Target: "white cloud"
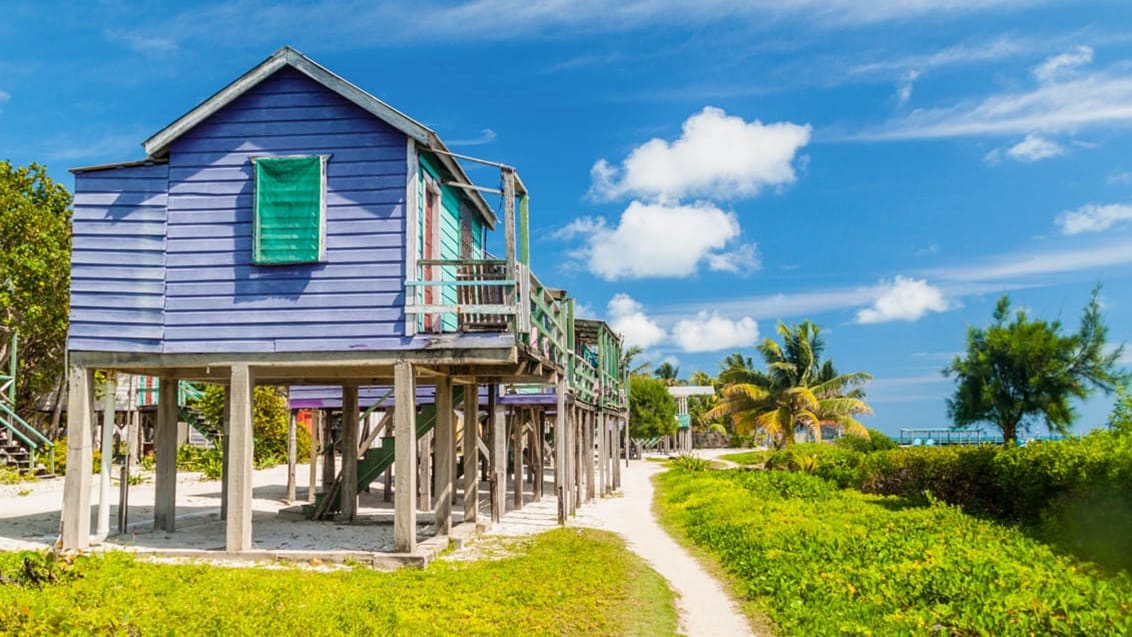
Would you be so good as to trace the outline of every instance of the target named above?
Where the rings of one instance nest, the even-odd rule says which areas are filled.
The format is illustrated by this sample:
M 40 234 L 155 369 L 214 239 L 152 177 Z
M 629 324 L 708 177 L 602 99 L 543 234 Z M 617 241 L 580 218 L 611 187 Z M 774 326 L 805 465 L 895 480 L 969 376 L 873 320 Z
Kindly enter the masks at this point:
M 1028 135 L 1036 133 L 1071 133 L 1090 127 L 1132 124 L 1132 77 L 1123 69 L 1117 68 L 1111 71 L 1101 71 L 1066 77 L 1062 75 L 1027 90 L 995 94 L 942 107 L 917 109 L 878 128 L 855 135 L 854 140 L 891 140 L 936 139 L 972 136 Z
M 633 200 L 623 213 L 616 227 L 610 227 L 600 218 L 578 218 L 555 234 L 560 238 L 585 237 L 586 245 L 576 253 L 583 259 L 590 272 L 606 280 L 658 277 L 686 277 L 695 273 L 702 262 L 711 269 L 737 272 L 751 270 L 759 265 L 754 245 L 740 245 L 729 251 L 724 250 L 742 234 L 736 216 L 707 203 L 684 205 L 646 204 Z
M 677 322 L 673 328 L 673 338 L 684 352 L 704 352 L 751 346 L 757 341 L 759 334 L 757 323 L 750 317 L 743 317 L 737 320 L 732 320 L 721 316 L 715 312 L 702 311 L 693 319 L 684 319 Z
M 1062 155 L 1066 152 L 1065 147 L 1040 135 L 1031 133 L 1020 142 L 1009 147 L 992 150 L 985 158 L 988 163 L 995 164 L 1001 162 L 1004 156 L 1023 163 L 1030 163 Z
M 1106 182 L 1110 184 L 1132 184 L 1132 172 L 1125 171 L 1113 173 L 1107 177 Z
M 1092 63 L 1093 59 L 1093 48 L 1086 46 L 1078 46 L 1068 52 L 1050 57 L 1034 68 L 1032 72 L 1035 78 L 1041 82 L 1049 82 L 1074 70 Z
M 469 138 L 456 139 L 447 141 L 448 145 L 453 146 L 474 146 L 487 144 L 493 142 L 497 137 L 497 133 L 492 129 L 486 128 L 481 130 L 479 135 Z
M 150 54 L 156 54 L 172 52 L 178 48 L 175 40 L 171 38 L 145 35 L 135 31 L 115 30 L 108 30 L 104 32 L 108 39 L 122 43 L 130 49 L 139 53 Z
M 853 75 L 884 75 L 913 72 L 919 76 L 928 71 L 933 69 L 987 62 L 1016 56 L 1028 53 L 1038 46 L 1037 42 L 1002 36 L 990 41 L 961 43 L 929 54 L 879 60 L 851 67 L 848 72 Z M 1040 45 L 1045 46 L 1044 40 Z
M 0 104 L 4 103 L 10 100 L 11 94 L 3 90 L 0 90 Z
M 900 79 L 898 85 L 897 94 L 898 104 L 902 106 L 908 102 L 912 94 L 914 83 L 920 75 L 920 71 L 913 69 L 905 72 Z
M 1126 239 L 1106 244 L 1094 245 L 1065 250 L 1053 250 L 1029 253 L 1013 254 L 991 259 L 983 263 L 927 271 L 928 275 L 949 281 L 964 282 L 1000 281 L 1005 279 L 1081 271 L 1093 272 L 1103 267 L 1132 264 L 1132 241 Z
M 886 322 L 898 320 L 909 321 L 916 321 L 929 312 L 943 312 L 950 308 L 940 289 L 929 284 L 924 280 L 897 276 L 890 282 L 882 283 L 879 287 L 877 296 L 871 307 L 860 310 L 856 317 L 857 322 L 865 324 Z
M 623 335 L 627 346 L 639 346 L 647 349 L 664 341 L 667 335 L 664 329 L 646 314 L 642 305 L 627 294 L 619 293 L 612 297 L 608 304 L 607 311 L 610 325 L 614 331 Z
M 809 142 L 811 130 L 809 126 L 783 122 L 764 124 L 757 119 L 747 123 L 741 117 L 729 116 L 721 109 L 709 106 L 684 121 L 681 137 L 671 142 L 656 137 L 634 149 L 618 167 L 603 159 L 596 162 L 591 171 L 593 181 L 592 194 L 599 199 L 611 200 L 626 196 L 634 196 L 652 200 L 670 200 L 688 197 L 706 197 L 723 200 L 756 196 L 763 187 L 788 185 L 797 179 L 793 164 L 799 149 Z
M 1064 212 L 1055 220 L 1064 235 L 1072 235 L 1089 232 L 1097 232 L 1106 230 L 1124 221 L 1132 220 L 1132 205 L 1124 204 L 1109 204 L 1103 205 L 1089 204 L 1074 210 Z

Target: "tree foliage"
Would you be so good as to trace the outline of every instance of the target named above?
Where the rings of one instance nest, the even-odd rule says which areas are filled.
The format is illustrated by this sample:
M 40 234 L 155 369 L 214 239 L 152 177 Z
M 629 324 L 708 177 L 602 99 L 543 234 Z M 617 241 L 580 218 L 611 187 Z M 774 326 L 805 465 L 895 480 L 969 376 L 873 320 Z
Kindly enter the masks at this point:
M 38 400 L 54 388 L 62 374 L 69 305 L 71 231 L 69 226 L 71 197 L 66 189 L 49 178 L 45 168 L 36 164 L 17 168 L 7 161 L 0 161 L 0 279 L 0 359 L 6 371 L 10 355 L 8 343 L 11 330 L 19 331 L 17 405 L 22 416 L 30 417 Z
M 944 374 L 956 380 L 955 394 L 948 401 L 948 413 L 957 428 L 980 422 L 989 422 L 998 428 L 1006 442 L 1013 442 L 1040 421 L 1053 433 L 1068 434 L 1076 415 L 1071 400 L 1085 398 L 1098 388 L 1108 394 L 1126 381 L 1125 375 L 1115 368 L 1124 346 L 1106 352 L 1107 327 L 1102 316 L 1097 285 L 1083 311 L 1080 325 L 1076 333 L 1063 335 L 1060 321 L 1049 322 L 1030 318 L 1023 309 L 1012 312 L 1007 295 L 998 300 L 990 327 L 969 327 L 967 337 L 967 351 L 944 369 Z
M 633 375 L 630 379 L 630 435 L 635 438 L 648 438 L 673 434 L 676 429 L 676 403 L 663 381 L 643 375 Z
M 288 440 L 289 416 L 286 394 L 281 387 L 257 386 L 254 391 L 253 414 L 254 440 L 254 457 L 257 465 L 286 461 Z M 206 431 L 201 432 L 217 440 L 223 432 L 226 387 L 218 385 L 209 385 L 197 405 L 205 422 Z M 310 436 L 304 427 L 297 427 L 297 457 L 301 459 L 309 455 Z
M 782 445 L 793 444 L 795 429 L 806 428 L 820 441 L 820 426 L 836 426 L 845 433 L 867 438 L 869 433 L 853 416 L 872 413 L 859 386 L 871 378 L 864 372 L 839 374 L 830 361 L 821 359 L 824 348 L 820 327 L 807 320 L 797 325 L 777 324 L 777 333 L 782 339 L 782 344 L 768 337 L 757 347 L 766 365 L 766 371 L 752 369 L 750 360 L 737 353 L 724 361 L 721 379 L 731 379 L 715 407 L 704 415 L 709 418 L 729 416 L 739 434 L 761 432 Z

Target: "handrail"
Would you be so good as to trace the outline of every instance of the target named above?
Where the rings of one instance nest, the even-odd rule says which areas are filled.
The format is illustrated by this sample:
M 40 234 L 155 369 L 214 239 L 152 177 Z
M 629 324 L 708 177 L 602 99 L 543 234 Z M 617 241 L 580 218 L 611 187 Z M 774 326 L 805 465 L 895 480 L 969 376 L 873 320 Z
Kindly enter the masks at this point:
M 6 414 L 12 418 L 29 432 L 45 446 L 49 449 L 55 445 L 45 436 L 24 420 L 4 403 L 0 402 L 0 411 Z M 0 422 L 27 444 L 34 450 L 38 450 L 39 445 L 31 441 L 12 425 L 10 421 L 0 417 Z

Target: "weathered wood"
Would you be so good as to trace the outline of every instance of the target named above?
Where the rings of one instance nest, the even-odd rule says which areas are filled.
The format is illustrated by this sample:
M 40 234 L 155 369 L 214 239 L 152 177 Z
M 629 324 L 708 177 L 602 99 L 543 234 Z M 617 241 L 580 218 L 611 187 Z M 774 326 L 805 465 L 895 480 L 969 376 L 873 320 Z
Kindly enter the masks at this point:
M 415 382 L 414 365 L 407 360 L 395 364 L 394 394 L 395 398 L 394 428 L 396 441 L 394 469 L 396 477 L 396 486 L 394 496 L 394 542 L 396 552 L 412 553 L 416 548 L 417 534 L 415 497 L 416 491 L 416 467 L 417 463 Z
M 64 483 L 64 500 L 62 516 L 62 542 L 64 550 L 86 550 L 90 544 L 90 488 L 92 468 L 92 446 L 91 405 L 93 401 L 93 370 L 78 366 L 72 366 L 68 375 L 67 446 L 68 460 Z
M 418 478 L 417 482 L 418 490 L 418 501 L 417 508 L 421 511 L 432 511 L 432 451 L 434 432 L 426 432 L 418 441 Z
M 226 520 L 228 507 L 230 482 L 229 477 L 229 465 L 231 438 L 231 400 L 232 396 L 230 387 L 224 387 L 224 394 L 223 420 L 222 429 L 223 433 L 222 438 L 221 460 L 222 464 L 221 489 L 221 505 L 220 518 Z
M 356 518 L 358 503 L 358 432 L 359 424 L 358 385 L 351 383 L 347 383 L 342 386 L 342 462 L 340 496 L 340 509 L 339 520 L 352 523 Z
M 245 551 L 252 549 L 252 508 L 254 425 L 253 421 L 254 377 L 248 365 L 237 364 L 232 366 L 229 388 L 230 402 L 230 440 L 228 460 L 228 493 L 229 499 L 226 518 L 226 549 L 231 552 Z
M 557 497 L 558 523 L 564 526 L 567 516 L 566 500 L 567 492 L 565 485 L 566 443 L 565 428 L 568 421 L 566 396 L 568 389 L 565 379 L 560 379 L 556 386 L 556 418 L 554 428 L 554 469 L 555 493 Z
M 584 446 L 587 451 L 584 457 L 584 470 L 586 486 L 585 493 L 585 501 L 591 501 L 596 497 L 595 482 L 595 463 L 594 459 L 595 439 L 595 428 L 594 424 L 595 420 L 594 414 L 592 412 L 587 415 L 585 422 L 584 441 Z
M 321 439 L 321 410 L 316 410 L 311 412 L 310 428 L 309 435 L 309 468 L 307 498 L 307 503 L 314 503 L 317 484 L 317 470 L 320 443 Z
M 435 526 L 437 535 L 448 535 L 451 530 L 452 497 L 454 481 L 453 464 L 455 431 L 453 407 L 452 382 L 451 377 L 443 377 L 437 380 L 436 389 L 435 463 L 434 474 L 435 506 Z
M 512 418 L 513 425 L 512 440 L 513 506 L 515 511 L 523 508 L 524 483 L 523 479 L 524 473 L 523 453 L 524 449 L 524 420 L 522 416 L 524 410 L 516 409 Z
M 507 443 L 508 439 L 506 421 L 506 407 L 497 403 L 498 386 L 492 385 L 489 392 L 489 414 L 491 430 L 490 451 L 491 493 L 491 515 L 493 524 L 500 522 L 505 510 L 507 462 Z
M 608 438 L 606 434 L 605 421 L 605 414 L 599 410 L 595 415 L 595 431 L 597 438 L 598 452 L 598 473 L 597 492 L 599 496 L 604 497 L 607 493 L 607 465 L 606 461 Z
M 505 231 L 505 256 L 507 264 L 508 279 L 516 280 L 516 254 L 515 199 L 515 178 L 514 169 L 506 167 L 501 170 L 503 186 L 503 211 Z
M 287 494 L 286 499 L 289 504 L 296 500 L 296 476 L 297 454 L 297 431 L 296 412 L 293 410 L 289 410 L 288 433 L 288 450 L 287 473 Z
M 464 522 L 476 523 L 478 516 L 479 458 L 479 448 L 478 385 L 473 382 L 465 387 L 464 394 L 464 430 L 463 434 L 464 474 L 463 490 L 464 502 Z
M 612 454 L 611 468 L 612 472 L 612 486 L 615 491 L 620 489 L 621 485 L 621 448 L 620 419 L 615 417 L 610 418 L 611 430 L 610 436 L 611 440 Z
M 322 412 L 322 445 L 323 459 L 321 483 L 323 493 L 328 493 L 336 478 L 337 472 L 335 453 L 335 442 L 333 430 L 330 424 L 328 414 Z
M 101 437 L 101 452 L 98 514 L 97 519 L 96 536 L 100 542 L 109 535 L 110 525 L 110 510 L 111 464 L 114 456 L 113 441 L 115 422 L 115 409 L 116 383 L 113 375 L 108 375 L 104 388 L 103 413 Z
M 176 378 L 161 377 L 158 392 L 157 420 L 155 430 L 155 453 L 156 459 L 154 521 L 155 528 L 171 532 L 175 530 L 176 509 L 177 453 L 178 413 L 177 406 L 178 382 Z

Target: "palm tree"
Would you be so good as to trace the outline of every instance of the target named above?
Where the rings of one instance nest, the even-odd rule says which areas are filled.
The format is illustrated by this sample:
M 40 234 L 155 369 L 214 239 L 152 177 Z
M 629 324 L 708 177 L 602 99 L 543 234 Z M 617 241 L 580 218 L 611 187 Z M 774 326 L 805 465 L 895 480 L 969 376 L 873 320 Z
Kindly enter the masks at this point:
M 719 381 L 724 384 L 750 382 L 760 373 L 753 366 L 753 360 L 749 357 L 745 357 L 742 353 L 737 352 L 727 356 L 720 364 L 721 370 L 719 377 Z
M 621 370 L 627 370 L 632 374 L 640 374 L 645 373 L 650 364 L 646 361 L 639 364 L 634 367 L 633 362 L 635 358 L 645 351 L 641 346 L 633 345 L 623 351 L 621 359 Z
M 719 403 L 705 417 L 729 416 L 740 434 L 760 430 L 783 445 L 793 444 L 795 430 L 800 427 L 808 430 L 820 441 L 822 424 L 836 426 L 847 434 L 868 437 L 867 429 L 853 416 L 872 413 L 859 386 L 871 378 L 867 373 L 838 374 L 830 361 L 820 360 L 824 345 L 818 326 L 808 321 L 788 326 L 780 321 L 776 328 L 783 343 L 767 338 L 757 347 L 766 365 L 766 371 L 743 372 L 745 382 L 731 382 L 724 388 Z M 728 376 L 734 378 L 741 375 L 737 372 Z M 742 371 L 738 366 L 727 369 Z
M 679 368 L 668 362 L 662 362 L 654 371 L 654 375 L 659 379 L 663 381 L 666 385 L 670 386 L 678 384 Z

